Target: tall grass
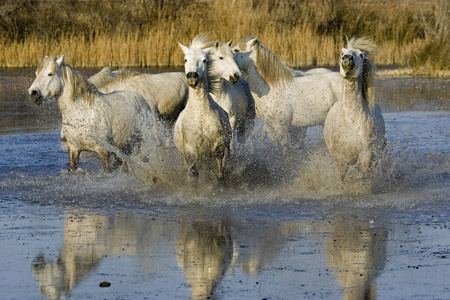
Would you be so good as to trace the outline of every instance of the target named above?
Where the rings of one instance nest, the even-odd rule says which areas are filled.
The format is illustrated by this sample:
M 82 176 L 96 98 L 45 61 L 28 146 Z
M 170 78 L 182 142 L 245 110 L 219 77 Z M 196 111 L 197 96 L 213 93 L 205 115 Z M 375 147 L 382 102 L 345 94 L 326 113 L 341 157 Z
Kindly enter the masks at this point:
M 340 48 L 344 46 L 345 36 L 366 36 L 374 40 L 379 46 L 378 55 L 375 59 L 376 65 L 394 65 L 432 72 L 449 70 L 449 5 L 447 0 L 428 0 L 424 1 L 404 0 L 381 1 L 327 0 L 278 1 L 272 0 L 143 0 L 130 1 L 122 0 L 18 0 L 4 0 L 5 4 L 0 4 L 0 67 L 33 67 L 46 55 L 66 54 L 72 65 L 77 67 L 128 66 L 181 66 L 183 62 L 182 53 L 178 46 L 178 42 L 186 44 L 198 33 L 208 33 L 214 38 L 222 41 L 237 40 L 248 35 L 255 35 L 284 62 L 292 67 L 311 66 L 334 66 L 338 64 Z

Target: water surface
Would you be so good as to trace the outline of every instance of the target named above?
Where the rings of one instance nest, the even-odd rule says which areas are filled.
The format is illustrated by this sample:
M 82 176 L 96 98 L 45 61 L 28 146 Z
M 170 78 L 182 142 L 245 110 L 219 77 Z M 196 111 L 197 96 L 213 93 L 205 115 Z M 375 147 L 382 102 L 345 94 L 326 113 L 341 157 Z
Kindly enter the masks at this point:
M 49 101 L 38 107 L 26 100 L 26 90 L 33 80 L 34 70 L 1 70 L 0 75 L 0 214 L 2 247 L 0 265 L 0 294 L 2 299 L 118 298 L 123 299 L 205 299 L 361 299 L 368 297 L 383 299 L 445 299 L 450 297 L 448 280 L 450 248 L 450 116 L 448 79 L 400 78 L 377 80 L 377 96 L 385 118 L 389 152 L 388 165 L 373 194 L 362 196 L 347 194 L 339 187 L 337 171 L 323 141 L 321 128 L 310 128 L 304 148 L 291 150 L 286 158 L 275 150 L 256 147 L 256 152 L 238 152 L 229 161 L 229 179 L 219 184 L 206 176 L 197 191 L 185 186 L 185 173 L 173 148 L 155 154 L 160 159 L 154 166 L 167 182 L 154 183 L 146 177 L 145 169 L 135 171 L 139 178 L 126 170 L 105 174 L 96 155 L 83 152 L 80 163 L 81 172 L 69 175 L 67 153 L 59 135 L 60 115 L 56 104 Z M 83 75 L 89 76 L 98 70 L 80 70 Z M 99 287 L 102 282 L 110 282 L 110 287 Z

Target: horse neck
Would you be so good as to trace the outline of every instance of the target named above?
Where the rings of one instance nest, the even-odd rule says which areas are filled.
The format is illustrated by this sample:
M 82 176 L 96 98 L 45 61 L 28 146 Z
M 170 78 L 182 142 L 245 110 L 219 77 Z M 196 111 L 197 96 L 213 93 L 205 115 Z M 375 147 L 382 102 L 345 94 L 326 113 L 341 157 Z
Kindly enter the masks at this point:
M 350 111 L 359 113 L 364 112 L 368 110 L 368 106 L 367 102 L 365 98 L 365 94 L 363 91 L 364 85 L 363 80 L 363 76 L 361 75 L 355 80 L 343 80 L 343 103 L 346 108 Z
M 95 95 L 94 91 L 90 90 L 89 87 L 90 84 L 82 77 L 77 73 L 68 65 L 64 64 L 62 67 L 62 80 L 63 89 L 61 93 L 58 97 L 58 105 L 61 111 L 64 115 L 73 111 L 74 106 L 77 106 L 79 108 L 84 107 L 88 107 L 93 105 Z M 76 83 L 77 80 L 80 83 Z M 80 88 L 81 85 L 84 88 Z
M 219 96 L 228 93 L 231 83 L 223 78 L 222 77 L 218 77 L 214 79 L 210 79 L 211 77 L 212 76 L 208 76 L 208 82 L 209 92 L 215 96 Z
M 255 65 L 251 64 L 246 70 L 247 76 L 246 80 L 247 80 L 250 90 L 252 94 L 256 94 L 259 99 L 270 92 L 271 88 L 269 85 L 262 76 Z
M 206 77 L 205 79 L 200 82 L 199 83 L 196 88 L 189 88 L 189 96 L 187 106 L 191 106 L 196 108 L 200 107 L 202 108 L 209 107 L 210 103 L 209 104 L 210 98 L 209 94 L 208 81 Z

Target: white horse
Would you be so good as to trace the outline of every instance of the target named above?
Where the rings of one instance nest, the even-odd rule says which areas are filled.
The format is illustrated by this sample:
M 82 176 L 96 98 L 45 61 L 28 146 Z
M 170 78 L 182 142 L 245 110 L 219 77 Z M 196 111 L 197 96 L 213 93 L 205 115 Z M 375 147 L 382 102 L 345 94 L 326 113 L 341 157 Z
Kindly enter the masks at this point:
M 56 98 L 62 114 L 62 133 L 66 139 L 69 156 L 69 171 L 76 171 L 81 151 L 93 151 L 99 154 L 105 171 L 110 171 L 109 157 L 111 153 L 104 147 L 110 145 L 127 154 L 140 144 L 142 138 L 141 131 L 150 111 L 148 104 L 140 95 L 134 92 L 117 92 L 109 94 L 103 94 L 98 91 L 95 86 L 86 80 L 67 64 L 64 61 L 64 55 L 60 57 L 47 57 L 38 65 L 35 79 L 28 91 L 30 100 L 40 105 L 45 98 Z
M 216 161 L 216 172 L 217 178 L 222 179 L 224 176 L 224 169 L 225 159 L 229 150 L 230 143 L 232 136 L 232 132 L 227 113 L 210 97 L 207 76 L 207 70 L 208 56 L 206 52 L 202 50 L 204 43 L 204 36 L 200 35 L 195 37 L 192 41 L 189 47 L 179 44 L 185 56 L 185 73 L 189 87 L 189 94 L 188 101 L 185 108 L 179 116 L 175 124 L 174 133 L 174 142 L 177 149 L 184 157 L 188 165 L 190 177 L 198 178 L 198 173 L 196 165 L 199 160 L 207 160 L 214 157 Z
M 164 131 L 166 147 L 170 145 L 172 140 L 172 128 L 178 116 L 185 106 L 187 99 L 188 91 L 188 87 L 185 76 L 182 72 L 169 72 L 153 74 L 139 73 L 124 69 L 113 72 L 107 67 L 98 73 L 92 76 L 89 80 L 96 85 L 99 91 L 106 93 L 120 90 L 129 91 L 134 91 L 142 95 L 149 105 L 153 113 L 155 120 Z M 161 137 L 157 133 L 157 141 L 161 144 Z
M 336 161 L 341 178 L 344 182 L 350 166 L 354 166 L 364 175 L 368 175 L 374 165 L 384 154 L 386 148 L 385 125 L 383 117 L 379 108 L 375 103 L 374 86 L 375 66 L 369 59 L 376 46 L 370 41 L 364 38 L 353 38 L 348 42 L 347 49 L 343 47 L 340 68 L 340 72 L 344 80 L 342 98 L 331 108 L 324 125 L 324 134 L 326 145 Z
M 235 52 L 235 60 L 240 68 L 247 76 L 247 80 L 255 102 L 257 117 L 264 121 L 264 131 L 268 134 L 270 139 L 286 148 L 289 133 L 292 141 L 302 142 L 306 133 L 307 126 L 323 125 L 328 111 L 341 95 L 341 89 L 342 77 L 336 72 L 330 72 L 325 69 L 313 70 L 306 73 L 293 70 L 285 65 L 267 48 L 255 37 L 248 37 L 239 41 L 237 45 L 233 48 Z
M 212 98 L 227 112 L 233 135 L 230 146 L 232 152 L 234 149 L 234 136 L 237 135 L 239 142 L 244 142 L 245 133 L 252 129 L 255 121 L 255 109 L 254 100 L 250 92 L 247 82 L 241 78 L 242 74 L 235 62 L 232 50 L 230 47 L 232 41 L 225 43 L 221 43 L 216 41 L 213 46 L 209 49 L 208 80 Z

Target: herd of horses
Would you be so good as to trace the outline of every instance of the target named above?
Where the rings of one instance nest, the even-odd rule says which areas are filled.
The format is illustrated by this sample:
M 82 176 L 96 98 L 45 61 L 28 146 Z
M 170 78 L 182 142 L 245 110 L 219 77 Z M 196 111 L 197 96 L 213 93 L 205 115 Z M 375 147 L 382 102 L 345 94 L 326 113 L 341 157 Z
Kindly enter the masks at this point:
M 268 138 L 272 145 L 282 146 L 283 155 L 290 144 L 301 144 L 305 138 L 307 126 L 323 125 L 325 143 L 335 161 L 343 182 L 361 178 L 369 181 L 386 151 L 385 125 L 380 109 L 375 104 L 375 97 L 373 89 L 375 69 L 371 59 L 376 47 L 371 41 L 365 38 L 353 38 L 347 41 L 347 48 L 343 48 L 340 64 L 340 72 L 333 72 L 324 68 L 318 68 L 303 72 L 291 68 L 282 63 L 258 38 L 250 36 L 242 39 L 232 48 L 232 41 L 225 43 L 214 41 L 206 34 L 195 36 L 189 46 L 179 45 L 184 54 L 184 72 L 167 72 L 155 74 L 140 73 L 123 69 L 113 71 L 108 67 L 86 80 L 64 61 L 64 57 L 46 57 L 38 64 L 35 79 L 28 91 L 30 100 L 39 105 L 45 99 L 56 99 L 62 114 L 62 137 L 66 139 L 69 156 L 69 171 L 76 171 L 81 151 L 93 151 L 99 154 L 105 171 L 111 171 L 110 155 L 123 157 L 139 150 L 145 135 L 141 134 L 144 128 L 152 128 L 155 143 L 160 147 L 171 147 L 172 142 L 185 161 L 189 178 L 195 181 L 198 177 L 198 163 L 215 160 L 217 179 L 224 179 L 226 158 L 233 153 L 237 146 L 249 138 L 257 119 L 263 123 L 262 138 Z M 361 176 L 353 176 L 354 171 Z

